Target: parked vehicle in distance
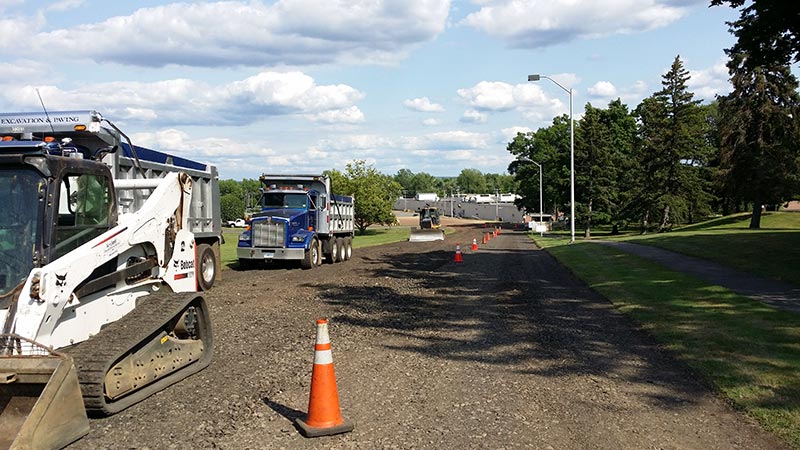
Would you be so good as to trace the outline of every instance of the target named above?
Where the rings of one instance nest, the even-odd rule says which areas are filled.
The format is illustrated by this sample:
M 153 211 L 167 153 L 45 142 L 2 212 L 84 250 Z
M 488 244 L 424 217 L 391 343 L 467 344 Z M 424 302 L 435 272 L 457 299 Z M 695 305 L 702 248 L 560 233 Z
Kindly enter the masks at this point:
M 231 221 L 227 221 L 227 225 L 228 227 L 239 228 L 243 228 L 247 226 L 247 223 L 245 219 L 238 219 Z
M 473 203 L 490 203 L 494 201 L 495 201 L 495 197 L 489 194 L 477 194 L 468 197 L 468 202 Z
M 416 201 L 435 201 L 433 202 L 439 201 L 439 197 L 438 194 L 434 193 L 417 193 L 415 197 Z

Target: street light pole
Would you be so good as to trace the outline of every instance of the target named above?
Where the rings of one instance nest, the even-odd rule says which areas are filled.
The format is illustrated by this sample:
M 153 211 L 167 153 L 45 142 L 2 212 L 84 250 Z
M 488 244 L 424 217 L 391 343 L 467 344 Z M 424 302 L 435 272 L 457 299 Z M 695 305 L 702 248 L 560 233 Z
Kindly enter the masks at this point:
M 497 188 L 495 194 L 495 199 L 496 211 L 495 220 L 499 220 L 499 191 Z
M 450 197 L 451 208 L 451 213 L 450 217 L 453 217 L 454 215 L 454 203 L 453 192 L 451 188 L 450 192 L 451 196 Z
M 538 81 L 542 78 L 545 78 L 551 81 L 569 94 L 570 106 L 570 208 L 570 219 L 571 237 L 570 244 L 575 242 L 575 179 L 574 160 L 574 131 L 573 108 L 573 89 L 568 89 L 550 77 L 538 74 L 528 75 L 528 81 Z

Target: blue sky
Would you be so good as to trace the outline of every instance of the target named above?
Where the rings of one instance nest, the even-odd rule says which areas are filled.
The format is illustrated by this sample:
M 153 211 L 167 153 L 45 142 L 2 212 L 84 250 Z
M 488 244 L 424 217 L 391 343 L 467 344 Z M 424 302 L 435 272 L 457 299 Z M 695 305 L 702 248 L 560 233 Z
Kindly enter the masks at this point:
M 315 173 L 334 168 L 342 170 L 347 162 L 362 158 L 387 175 L 403 169 L 451 177 L 468 167 L 487 173 L 505 173 L 511 158 L 505 146 L 516 133 L 548 126 L 554 116 L 568 112 L 569 95 L 549 81 L 527 82 L 527 74 L 542 73 L 573 89 L 576 119 L 587 102 L 600 107 L 619 97 L 631 108 L 660 88 L 661 78 L 678 54 L 692 75 L 688 85 L 698 98 L 709 100 L 730 90 L 723 49 L 735 43 L 724 22 L 737 18 L 738 12 L 727 7 L 708 7 L 708 1 L 682 0 L 370 0 L 197 1 L 193 2 L 68 0 L 54 1 L 0 0 L 0 111 L 39 111 L 38 88 L 49 110 L 95 109 L 122 128 L 138 144 L 217 165 L 222 179 L 256 178 L 262 173 Z

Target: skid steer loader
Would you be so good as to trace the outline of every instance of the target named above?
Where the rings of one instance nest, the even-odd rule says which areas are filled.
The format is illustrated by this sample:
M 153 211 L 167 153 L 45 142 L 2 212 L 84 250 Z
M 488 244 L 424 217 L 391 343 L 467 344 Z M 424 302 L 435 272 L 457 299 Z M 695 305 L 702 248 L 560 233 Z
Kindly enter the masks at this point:
M 0 449 L 54 449 L 63 447 L 89 432 L 87 415 L 111 415 L 209 365 L 213 351 L 211 323 L 206 303 L 197 291 L 214 280 L 202 280 L 202 260 L 213 270 L 212 250 L 200 249 L 189 226 L 193 182 L 191 176 L 179 171 L 161 173 L 156 177 L 139 165 L 140 177 L 116 181 L 107 163 L 109 156 L 120 150 L 122 132 L 96 112 L 72 112 L 45 114 L 0 114 L 0 204 L 4 205 L 0 220 Z M 136 210 L 124 208 L 143 195 L 144 199 Z M 128 143 L 127 151 L 137 149 Z
M 419 220 L 419 229 L 412 230 L 408 240 L 411 242 L 428 242 L 440 240 L 444 240 L 444 233 L 441 227 L 441 221 L 438 208 L 430 206 L 426 206 L 418 210 Z

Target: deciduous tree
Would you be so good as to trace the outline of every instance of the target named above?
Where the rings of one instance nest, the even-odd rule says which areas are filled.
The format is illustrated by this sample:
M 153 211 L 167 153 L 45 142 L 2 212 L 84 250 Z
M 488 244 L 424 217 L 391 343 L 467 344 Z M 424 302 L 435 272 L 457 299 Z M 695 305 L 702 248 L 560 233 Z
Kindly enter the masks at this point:
M 370 226 L 375 224 L 392 225 L 397 221 L 392 208 L 395 199 L 399 197 L 402 190 L 401 185 L 390 176 L 381 173 L 371 165 L 367 165 L 362 159 L 347 164 L 343 174 L 335 170 L 325 172 L 332 178 L 334 192 L 340 195 L 351 195 L 355 197 L 355 224 L 361 234 Z

